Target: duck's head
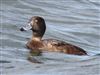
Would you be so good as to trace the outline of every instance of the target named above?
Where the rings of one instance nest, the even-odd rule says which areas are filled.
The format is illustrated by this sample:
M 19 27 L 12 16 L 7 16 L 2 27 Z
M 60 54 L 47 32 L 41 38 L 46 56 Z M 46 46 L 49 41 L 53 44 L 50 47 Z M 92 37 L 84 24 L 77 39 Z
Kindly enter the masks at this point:
M 20 30 L 23 31 L 32 30 L 33 32 L 33 36 L 36 37 L 41 37 L 41 39 L 44 34 L 46 29 L 46 25 L 44 19 L 43 18 L 38 16 L 36 16 L 32 17 L 29 21 L 27 26 L 26 24 L 26 26 L 21 28 Z

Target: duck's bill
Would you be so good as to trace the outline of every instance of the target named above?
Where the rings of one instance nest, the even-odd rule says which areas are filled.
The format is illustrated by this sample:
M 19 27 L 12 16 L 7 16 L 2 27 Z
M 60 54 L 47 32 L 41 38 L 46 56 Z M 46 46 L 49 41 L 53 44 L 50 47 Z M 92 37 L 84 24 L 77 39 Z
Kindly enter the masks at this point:
M 32 29 L 32 27 L 29 23 L 27 26 L 20 28 L 20 31 L 26 31 Z

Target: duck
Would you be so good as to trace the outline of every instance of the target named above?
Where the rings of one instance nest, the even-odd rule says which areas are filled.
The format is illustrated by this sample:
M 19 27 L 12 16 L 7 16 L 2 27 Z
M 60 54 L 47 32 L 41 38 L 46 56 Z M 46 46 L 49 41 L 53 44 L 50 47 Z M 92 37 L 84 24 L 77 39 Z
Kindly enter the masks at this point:
M 46 24 L 44 18 L 39 16 L 33 16 L 33 18 L 32 16 L 30 20 L 29 18 L 28 24 L 24 27 L 22 27 L 21 26 L 20 31 L 23 31 L 32 30 L 32 36 L 26 44 L 26 46 L 29 50 L 30 48 L 30 53 L 35 53 L 33 54 L 37 53 L 35 54 L 39 55 L 44 51 L 52 52 L 56 52 L 68 54 L 77 55 L 87 55 L 87 52 L 83 49 L 75 45 L 68 43 L 64 41 L 61 41 L 57 39 L 42 39 L 44 34 L 45 34 L 46 28 Z

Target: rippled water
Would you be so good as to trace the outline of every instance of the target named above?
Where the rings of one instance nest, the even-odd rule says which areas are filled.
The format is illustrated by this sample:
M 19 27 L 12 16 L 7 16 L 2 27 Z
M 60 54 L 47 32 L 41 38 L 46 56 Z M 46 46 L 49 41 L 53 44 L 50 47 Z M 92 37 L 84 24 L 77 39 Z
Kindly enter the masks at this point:
M 0 35 L 1 35 L 0 40 L 1 59 L 0 60 L 1 65 L 0 66 L 1 68 L 0 73 L 4 75 L 56 75 L 54 74 L 63 75 L 67 75 L 65 74 L 72 75 L 99 75 L 100 73 L 100 24 L 100 1 L 98 0 L 49 0 L 1 0 L 0 3 L 1 7 L 0 12 L 1 16 Z M 43 53 L 43 56 L 36 57 L 34 57 L 43 62 L 43 64 L 35 64 L 28 61 L 27 60 L 28 52 L 29 50 L 25 48 L 25 45 L 28 40 L 29 39 L 26 39 L 31 37 L 31 31 L 25 32 L 21 32 L 20 33 L 19 28 L 27 24 L 28 19 L 33 16 L 37 16 L 36 15 L 44 17 L 46 21 L 47 26 L 47 30 L 45 35 L 44 38 L 53 38 L 66 41 L 67 42 L 74 44 L 84 49 L 88 52 L 89 56 L 82 56 L 68 55 L 60 53 L 53 53 L 49 52 L 47 53 Z

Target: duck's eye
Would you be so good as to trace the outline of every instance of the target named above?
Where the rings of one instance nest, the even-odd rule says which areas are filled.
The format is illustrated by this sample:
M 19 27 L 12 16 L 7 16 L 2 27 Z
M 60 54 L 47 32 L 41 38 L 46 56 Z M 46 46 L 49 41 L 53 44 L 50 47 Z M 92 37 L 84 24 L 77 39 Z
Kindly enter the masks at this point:
M 36 24 L 38 21 L 39 20 L 35 20 Z

